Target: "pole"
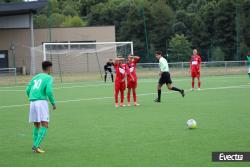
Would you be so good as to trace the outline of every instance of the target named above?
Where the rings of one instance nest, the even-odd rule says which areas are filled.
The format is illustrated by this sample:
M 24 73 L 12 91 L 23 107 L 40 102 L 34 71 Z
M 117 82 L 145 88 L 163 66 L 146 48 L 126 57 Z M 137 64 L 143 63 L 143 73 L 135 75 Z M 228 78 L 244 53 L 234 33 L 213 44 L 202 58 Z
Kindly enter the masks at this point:
M 31 59 L 31 73 L 33 76 L 36 72 L 36 67 L 35 69 L 36 64 L 34 63 L 36 63 L 35 59 L 34 46 L 34 35 L 33 20 L 33 13 L 31 13 L 30 16 L 30 38 L 31 44 L 30 42 L 31 47 L 30 45 Z
M 240 58 L 240 0 L 236 0 L 236 55 L 235 60 L 239 60 Z
M 149 59 L 149 52 L 148 39 L 147 28 L 146 24 L 146 20 L 144 10 L 143 4 L 142 6 L 142 12 L 144 27 L 144 31 L 145 37 L 146 47 L 147 59 Z
M 51 0 L 48 0 L 48 12 L 47 10 L 48 18 L 48 34 L 49 42 L 53 41 L 52 40 L 51 33 Z M 52 56 L 50 53 L 50 57 L 52 63 Z

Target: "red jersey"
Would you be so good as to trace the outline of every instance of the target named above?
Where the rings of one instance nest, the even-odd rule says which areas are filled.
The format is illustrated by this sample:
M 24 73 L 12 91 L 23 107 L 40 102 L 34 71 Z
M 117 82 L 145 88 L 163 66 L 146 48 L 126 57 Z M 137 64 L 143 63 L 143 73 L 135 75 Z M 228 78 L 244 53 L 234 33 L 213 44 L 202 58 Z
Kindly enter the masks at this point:
M 128 65 L 129 75 L 127 75 L 127 80 L 130 81 L 132 80 L 132 76 L 135 81 L 137 79 L 136 72 L 136 68 L 137 64 L 140 60 L 140 58 L 136 58 L 132 60 L 132 61 L 127 63 Z
M 199 71 L 200 69 L 201 61 L 201 57 L 198 55 L 193 55 L 191 58 L 190 63 L 190 67 L 191 71 Z
M 126 73 L 127 69 L 127 65 L 125 64 L 114 64 L 114 66 L 116 73 L 116 77 L 115 82 L 125 82 Z

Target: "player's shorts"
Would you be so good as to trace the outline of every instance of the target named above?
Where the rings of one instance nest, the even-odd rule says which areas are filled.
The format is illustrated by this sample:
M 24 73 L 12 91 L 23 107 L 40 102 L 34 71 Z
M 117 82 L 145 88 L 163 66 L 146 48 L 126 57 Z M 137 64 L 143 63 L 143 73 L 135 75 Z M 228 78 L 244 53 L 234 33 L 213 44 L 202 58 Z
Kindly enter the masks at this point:
M 163 72 L 159 80 L 159 84 L 161 85 L 166 84 L 172 84 L 172 82 L 171 77 L 169 72 Z
M 132 89 L 137 88 L 137 79 L 134 81 L 128 81 L 127 84 L 127 88 L 128 88 Z
M 49 122 L 49 112 L 48 101 L 46 100 L 38 100 L 36 101 L 32 101 L 31 100 L 30 105 L 29 122 L 40 122 L 44 121 L 45 122 Z
M 126 88 L 126 83 L 124 82 L 115 82 L 115 90 L 118 91 L 124 91 Z
M 107 72 L 112 73 L 112 69 L 108 67 L 105 65 L 104 68 L 105 73 L 109 73 Z
M 192 70 L 191 73 L 191 77 L 194 78 L 199 78 L 200 76 L 200 71 L 196 70 Z

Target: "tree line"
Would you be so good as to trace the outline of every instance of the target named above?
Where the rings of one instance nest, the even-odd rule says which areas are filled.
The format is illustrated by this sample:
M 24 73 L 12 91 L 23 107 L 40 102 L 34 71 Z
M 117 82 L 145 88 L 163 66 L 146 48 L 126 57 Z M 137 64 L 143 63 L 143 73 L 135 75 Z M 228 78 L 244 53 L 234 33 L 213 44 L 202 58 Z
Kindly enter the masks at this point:
M 243 60 L 250 49 L 250 0 L 49 0 L 48 5 L 34 17 L 34 24 L 36 28 L 59 27 L 73 27 L 90 26 L 115 25 L 117 41 L 134 41 L 135 54 L 142 56 L 144 62 L 149 62 L 154 60 L 153 54 L 157 50 L 163 51 L 168 57 L 169 61 L 187 61 L 192 53 L 192 48 L 197 48 L 203 59 L 207 61 L 214 60 Z M 6 2 L 13 2 L 9 0 L 0 0 Z M 237 53 L 237 46 L 239 52 Z

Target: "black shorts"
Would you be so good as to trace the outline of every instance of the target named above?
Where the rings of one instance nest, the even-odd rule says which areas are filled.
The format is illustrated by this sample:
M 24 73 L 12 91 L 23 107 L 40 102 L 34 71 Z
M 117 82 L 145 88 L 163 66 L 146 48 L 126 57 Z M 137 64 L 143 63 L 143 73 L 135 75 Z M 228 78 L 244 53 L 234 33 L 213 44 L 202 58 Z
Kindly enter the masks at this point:
M 172 82 L 171 77 L 169 72 L 163 72 L 159 80 L 159 84 L 161 85 L 166 84 L 172 84 Z
M 108 73 L 112 73 L 112 69 L 110 68 L 108 68 L 104 66 L 104 69 L 105 73 L 110 72 Z

